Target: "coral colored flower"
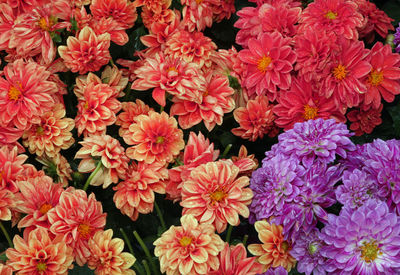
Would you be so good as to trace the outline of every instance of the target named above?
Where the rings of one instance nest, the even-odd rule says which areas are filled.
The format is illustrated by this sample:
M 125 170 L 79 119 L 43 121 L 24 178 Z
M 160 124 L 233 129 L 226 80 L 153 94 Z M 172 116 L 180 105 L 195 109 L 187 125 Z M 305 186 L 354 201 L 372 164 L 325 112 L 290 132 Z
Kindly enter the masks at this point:
M 165 194 L 165 184 L 163 180 L 168 177 L 168 173 L 165 167 L 158 163 L 148 164 L 141 162 L 137 164 L 135 162 L 130 166 L 126 176 L 126 180 L 121 182 L 113 188 L 116 191 L 113 198 L 116 206 L 124 214 L 131 218 L 133 221 L 137 220 L 139 214 L 147 214 L 153 211 L 155 197 L 154 193 Z
M 13 147 L 16 146 L 18 147 L 18 153 L 22 153 L 26 151 L 25 150 L 24 148 L 18 141 L 22 136 L 24 131 L 17 128 L 11 127 L 6 127 L 0 126 L 0 147 L 8 147 L 9 150 L 12 150 Z
M 190 176 L 190 172 L 194 169 L 200 165 L 205 163 L 214 161 L 218 158 L 219 150 L 214 150 L 214 144 L 204 137 L 204 136 L 200 131 L 197 136 L 194 132 L 190 132 L 187 144 L 186 144 L 183 156 L 183 165 L 178 166 L 173 168 L 169 170 L 169 181 L 166 187 L 166 191 L 170 199 L 176 200 L 180 200 L 181 196 L 182 182 L 186 180 Z
M 257 256 L 257 261 L 262 264 L 266 266 L 267 269 L 271 267 L 275 268 L 281 266 L 290 271 L 293 266 L 295 265 L 296 261 L 290 253 L 292 248 L 290 243 L 284 239 L 282 234 L 283 226 L 274 224 L 270 224 L 264 220 L 262 221 L 257 221 L 255 224 L 255 228 L 258 233 L 258 237 L 262 244 L 249 244 L 248 249 L 253 255 Z
M 84 134 L 84 136 L 93 135 L 100 135 L 106 133 L 106 127 L 115 123 L 116 119 L 116 113 L 120 111 L 121 107 L 121 103 L 115 98 L 115 90 L 106 84 L 97 84 L 89 83 L 85 88 L 83 98 L 78 103 L 78 114 L 75 120 L 76 126 L 78 131 L 78 135 Z
M 272 111 L 273 105 L 269 104 L 268 98 L 265 96 L 258 96 L 253 100 L 248 100 L 246 107 L 241 107 L 237 108 L 234 112 L 234 117 L 236 121 L 240 124 L 240 127 L 231 130 L 233 134 L 239 136 L 244 139 L 248 139 L 253 142 L 259 138 L 262 139 L 264 135 L 269 133 L 274 124 L 275 117 Z
M 92 0 L 90 7 L 91 13 L 95 19 L 98 18 L 104 18 L 111 17 L 115 21 L 116 21 L 121 28 L 126 29 L 132 28 L 137 18 L 136 7 L 132 2 L 123 0 Z
M 0 275 L 12 275 L 13 270 L 12 269 L 10 266 L 6 265 L 0 264 Z
M 248 49 L 245 49 L 239 52 L 239 57 L 241 61 L 245 63 L 245 68 L 243 84 L 248 90 L 249 95 L 257 94 L 258 95 L 267 95 L 270 101 L 275 101 L 277 94 L 277 86 L 281 89 L 289 89 L 292 81 L 290 72 L 293 70 L 293 64 L 296 59 L 296 55 L 290 45 L 290 38 L 283 38 L 279 33 L 275 32 L 273 33 L 264 33 L 257 39 L 250 39 L 248 43 Z
M 66 66 L 71 69 L 72 72 L 77 72 L 80 74 L 84 74 L 88 72 L 94 72 L 99 70 L 102 66 L 107 64 L 111 58 L 109 51 L 110 41 L 110 34 L 106 33 L 97 36 L 91 28 L 86 26 L 79 33 L 78 37 L 68 37 L 67 42 L 67 46 L 59 46 L 58 51 Z
M 301 7 L 290 7 L 286 5 L 273 5 L 265 4 L 260 7 L 259 14 L 261 18 L 262 30 L 264 32 L 273 32 L 277 31 L 284 37 L 292 37 L 296 35 L 297 31 L 297 24 L 300 17 L 302 11 Z
M 128 168 L 128 164 L 129 160 L 125 153 L 124 149 L 117 140 L 108 135 L 85 137 L 83 141 L 79 142 L 83 147 L 76 153 L 75 158 L 82 159 L 78 167 L 79 172 L 87 173 L 96 170 L 97 162 L 100 161 L 102 165 L 102 171 L 97 173 L 96 177 L 91 180 L 91 185 L 97 186 L 102 185 L 105 189 L 112 183 L 118 183 L 119 179 L 125 179 L 125 174 Z
M 170 115 L 178 115 L 179 124 L 183 129 L 187 129 L 203 121 L 206 128 L 210 131 L 217 125 L 222 125 L 224 113 L 229 113 L 234 109 L 235 105 L 234 99 L 232 98 L 234 91 L 229 85 L 228 78 L 222 75 L 218 75 L 212 76 L 210 73 L 206 78 L 207 83 L 206 88 L 203 92 L 203 99 L 201 104 L 180 99 L 176 96 L 172 100 L 174 103 L 170 110 Z
M 212 225 L 199 223 L 192 215 L 185 215 L 180 219 L 182 226 L 172 226 L 165 232 L 153 243 L 155 246 L 154 255 L 160 259 L 161 272 L 166 272 L 167 275 L 179 274 L 186 275 L 191 275 L 208 274 L 210 271 L 218 269 L 219 265 L 218 255 L 223 248 L 224 244 L 219 235 L 214 233 L 214 229 Z
M 378 109 L 381 102 L 381 97 L 388 102 L 392 102 L 396 95 L 400 94 L 400 54 L 392 53 L 392 49 L 390 45 L 384 45 L 380 42 L 376 42 L 370 51 L 371 59 L 370 63 L 372 68 L 365 82 L 368 91 L 364 95 L 364 104 L 368 105 L 372 103 L 375 110 Z
M 4 69 L 4 73 L 5 79 L 0 76 L 0 109 L 3 110 L 0 114 L 0 125 L 5 126 L 14 126 L 21 130 L 25 130 L 29 128 L 31 124 L 40 121 L 40 116 L 51 109 L 54 103 L 53 95 L 57 92 L 57 85 L 49 79 L 51 73 L 44 67 L 39 65 L 33 61 L 25 62 L 20 58 L 12 63 L 8 63 Z
M 247 258 L 247 253 L 246 249 L 242 243 L 238 244 L 234 246 L 230 246 L 229 243 L 225 243 L 224 249 L 220 252 L 219 256 L 220 266 L 217 271 L 212 271 L 207 274 L 212 275 L 218 275 L 222 274 L 231 275 L 253 275 L 260 274 L 263 270 L 263 265 L 255 261 L 257 259 L 254 257 Z
M 324 30 L 335 33 L 338 36 L 342 36 L 347 39 L 354 40 L 358 40 L 358 35 L 357 28 L 363 27 L 364 21 L 364 17 L 357 11 L 358 5 L 352 1 L 344 0 L 332 0 L 328 1 L 324 0 L 316 0 L 308 5 L 303 11 L 300 21 L 299 33 L 309 29 L 320 30 Z
M 358 109 L 353 110 L 347 113 L 347 118 L 351 123 L 349 129 L 355 132 L 355 136 L 360 136 L 365 133 L 370 134 L 374 129 L 374 128 L 382 123 L 381 114 L 384 105 L 380 105 L 378 109 L 375 109 L 371 107 L 364 108 Z
M 213 14 L 213 20 L 218 23 L 225 19 L 230 19 L 232 14 L 234 14 L 236 10 L 234 0 L 217 0 L 217 4 L 215 4 L 211 3 L 211 7 Z
M 9 48 L 9 44 L 13 30 L 13 27 L 16 17 L 15 13 L 11 6 L 5 3 L 0 3 L 0 49 L 1 51 L 10 49 Z
M 141 115 L 136 118 L 137 122 L 131 125 L 128 130 L 123 136 L 124 141 L 128 144 L 134 146 L 127 149 L 126 154 L 130 158 L 150 164 L 154 162 L 159 162 L 163 164 L 173 161 L 173 158 L 178 155 L 180 151 L 184 148 L 183 132 L 177 126 L 175 118 L 168 116 L 168 114 L 164 112 L 160 114 L 153 111 L 149 111 L 148 115 Z
M 24 146 L 28 147 L 30 153 L 34 154 L 35 153 L 39 156 L 45 154 L 51 157 L 55 157 L 55 155 L 59 153 L 61 149 L 68 149 L 74 142 L 71 131 L 75 125 L 74 120 L 70 118 L 65 118 L 65 107 L 61 104 L 54 105 L 52 110 L 44 114 L 40 118 L 41 120 L 39 124 L 33 124 L 31 128 L 25 132 L 22 138 Z
M 51 225 L 50 229 L 51 233 L 64 235 L 65 241 L 67 245 L 73 248 L 75 260 L 79 266 L 83 266 L 86 262 L 90 254 L 88 247 L 88 240 L 98 231 L 104 228 L 106 221 L 106 216 L 103 212 L 101 203 L 96 200 L 93 193 L 88 196 L 85 191 L 75 189 L 71 186 L 61 194 L 58 205 L 50 210 L 47 214 Z
M 338 122 L 345 122 L 346 120 L 345 116 L 338 109 L 332 97 L 328 99 L 319 95 L 318 90 L 314 88 L 317 84 L 314 82 L 306 82 L 304 78 L 300 77 L 294 80 L 290 90 L 286 91 L 281 91 L 279 97 L 277 98 L 278 104 L 274 106 L 273 111 L 277 117 L 275 120 L 276 125 L 287 130 L 291 129 L 295 123 L 307 121 L 307 120 L 320 118 L 327 119 L 333 118 Z
M 68 181 L 73 179 L 72 178 L 71 176 L 73 172 L 68 161 L 65 157 L 60 154 L 58 154 L 53 158 L 49 158 L 49 157 L 44 155 L 41 157 L 36 158 L 37 161 L 41 163 L 44 167 L 42 168 L 46 173 L 47 174 L 54 178 L 56 183 L 61 183 L 63 187 L 69 186 L 68 185 Z
M 166 3 L 162 8 L 161 12 L 157 13 L 153 11 L 145 6 L 142 9 L 141 16 L 143 23 L 143 24 L 149 31 L 154 23 L 169 24 L 173 22 L 175 20 L 176 14 L 173 10 L 166 8 Z M 169 5 L 171 2 L 171 0 L 169 0 L 168 3 Z
M 68 269 L 72 269 L 73 263 L 72 249 L 66 244 L 62 236 L 59 236 L 54 239 L 50 237 L 48 232 L 45 228 L 39 227 L 29 233 L 27 237 L 23 239 L 16 234 L 13 240 L 14 248 L 10 248 L 5 251 L 8 259 L 7 264 L 9 266 L 18 274 L 44 275 L 59 274 L 68 275 Z
M 238 28 L 239 32 L 237 33 L 235 42 L 245 48 L 247 47 L 250 38 L 255 38 L 262 33 L 262 26 L 261 22 L 262 18 L 262 9 L 261 11 L 262 3 L 256 7 L 245 7 L 236 13 L 239 18 L 234 24 L 234 27 Z
M 108 229 L 110 230 L 96 232 L 93 237 L 89 240 L 89 244 L 90 256 L 87 264 L 90 269 L 95 269 L 95 274 L 99 275 L 120 274 L 131 275 L 135 275 L 135 272 L 129 268 L 133 265 L 136 260 L 132 254 L 126 252 L 122 252 L 124 248 L 124 241 L 119 238 L 112 238 L 113 234 L 113 229 Z
M 211 27 L 213 20 L 213 14 L 212 5 L 217 5 L 219 0 L 180 0 L 181 4 L 184 5 L 182 12 L 183 19 L 183 23 L 186 29 L 190 32 L 192 32 L 196 30 L 201 32 L 207 27 Z
M 6 220 L 4 221 L 10 220 L 12 219 L 12 215 L 11 211 L 16 205 L 15 197 L 13 193 L 10 191 L 6 189 L 0 188 L 0 220 Z
M 256 159 L 254 154 L 248 155 L 248 153 L 247 148 L 243 145 L 241 145 L 239 151 L 238 156 L 232 156 L 231 159 L 236 166 L 240 169 L 239 175 L 251 176 L 252 172 L 258 167 L 258 160 Z
M 250 209 L 246 206 L 250 204 L 253 196 L 252 189 L 245 187 L 249 185 L 249 178 L 245 176 L 238 178 L 239 168 L 230 161 L 219 161 L 217 162 L 210 162 L 201 165 L 192 170 L 188 179 L 183 182 L 181 196 L 182 194 L 182 200 L 180 204 L 183 208 L 183 215 L 188 214 L 192 214 L 199 222 L 213 225 L 219 234 L 226 229 L 228 223 L 234 226 L 240 224 L 239 215 L 248 218 Z
M 122 112 L 118 114 L 117 119 L 115 123 L 116 125 L 120 126 L 119 133 L 121 137 L 123 136 L 125 132 L 129 131 L 129 129 L 130 125 L 137 122 L 136 119 L 138 116 L 143 114 L 147 116 L 149 112 L 154 110 L 139 99 L 135 99 L 137 100 L 134 102 L 122 102 Z
M 166 6 L 167 9 L 170 6 L 171 2 L 170 0 L 135 0 L 133 3 L 134 6 L 139 7 L 144 6 L 149 9 L 153 11 L 158 13 L 161 12 L 162 7 Z

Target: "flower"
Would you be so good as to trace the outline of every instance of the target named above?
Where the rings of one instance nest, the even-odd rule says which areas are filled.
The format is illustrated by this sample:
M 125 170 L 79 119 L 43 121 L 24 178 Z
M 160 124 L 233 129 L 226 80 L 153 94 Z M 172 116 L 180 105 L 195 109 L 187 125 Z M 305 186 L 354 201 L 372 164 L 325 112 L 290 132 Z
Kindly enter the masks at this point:
M 132 2 L 123 0 L 92 0 L 90 7 L 91 13 L 94 19 L 111 17 L 115 21 L 117 22 L 119 27 L 123 29 L 129 29 L 133 27 L 135 22 L 137 18 L 136 7 Z
M 207 27 L 211 27 L 213 20 L 213 12 L 212 5 L 217 5 L 219 1 L 215 0 L 180 0 L 181 4 L 184 5 L 182 11 L 183 19 L 183 23 L 189 32 L 193 32 L 196 28 L 199 32 L 203 31 Z
M 167 5 L 167 9 L 171 3 L 169 0 L 135 0 L 133 3 L 133 5 L 137 7 L 144 6 L 149 9 L 155 12 L 161 12 L 162 7 L 166 5 Z M 169 4 L 169 5 L 167 4 L 168 2 Z
M 265 134 L 269 134 L 272 129 L 274 125 L 275 116 L 272 111 L 273 105 L 269 104 L 268 98 L 265 96 L 258 96 L 253 100 L 248 100 L 246 107 L 240 107 L 234 110 L 234 117 L 236 121 L 240 124 L 240 127 L 231 129 L 231 132 L 235 135 L 239 136 L 244 139 L 248 139 L 253 142 L 259 138 L 262 139 Z
M 79 142 L 83 147 L 76 153 L 75 158 L 79 158 L 83 160 L 78 165 L 78 171 L 84 173 L 93 172 L 96 168 L 97 162 L 100 161 L 102 166 L 102 173 L 98 174 L 92 180 L 90 184 L 95 186 L 102 185 L 105 189 L 112 183 L 118 183 L 119 179 L 125 179 L 125 174 L 128 168 L 128 164 L 129 160 L 125 153 L 124 149 L 117 140 L 108 135 L 96 136 L 85 137 L 83 141 Z
M 277 86 L 281 89 L 289 89 L 291 84 L 291 75 L 290 73 L 293 69 L 293 64 L 296 60 L 296 54 L 290 46 L 290 38 L 284 38 L 277 32 L 273 33 L 264 33 L 260 35 L 258 39 L 250 39 L 248 43 L 248 49 L 244 49 L 239 52 L 239 57 L 241 61 L 245 63 L 244 79 L 242 84 L 248 89 L 249 95 L 255 94 L 260 95 L 267 95 L 271 102 L 275 100 L 277 95 Z
M 0 264 L 0 275 L 12 275 L 12 271 L 13 271 L 11 267 L 7 265 Z
M 199 222 L 213 225 L 219 234 L 226 229 L 228 223 L 234 226 L 240 224 L 239 215 L 246 218 L 250 215 L 247 205 L 250 205 L 253 194 L 250 188 L 246 188 L 249 184 L 249 178 L 245 176 L 238 178 L 239 168 L 230 161 L 222 161 L 210 162 L 201 165 L 192 170 L 189 177 L 183 182 L 181 195 L 183 200 L 179 203 L 183 208 L 183 215 L 188 214 L 192 214 Z
M 159 258 L 160 264 L 161 272 L 165 272 L 170 275 L 179 273 L 185 275 L 191 274 L 195 275 L 202 274 L 208 274 L 209 271 L 218 269 L 219 265 L 218 255 L 223 248 L 224 244 L 219 235 L 214 233 L 214 227 L 209 224 L 199 224 L 197 220 L 191 215 L 185 215 L 180 218 L 181 226 L 172 226 L 157 239 L 153 244 L 155 246 L 154 255 Z
M 89 244 L 90 256 L 87 264 L 90 269 L 95 269 L 95 274 L 102 275 L 114 274 L 118 274 L 135 275 L 135 272 L 129 268 L 133 265 L 136 260 L 132 254 L 126 252 L 122 252 L 124 247 L 124 241 L 119 238 L 112 238 L 113 234 L 113 229 L 108 229 L 110 230 L 96 232 L 93 237 L 89 240 Z
M 180 151 L 184 148 L 183 132 L 177 126 L 177 121 L 164 112 L 160 114 L 153 111 L 149 111 L 148 115 L 141 115 L 136 118 L 136 123 L 130 125 L 129 130 L 122 136 L 125 142 L 130 145 L 136 145 L 126 150 L 127 157 L 150 164 L 154 162 L 159 162 L 163 164 L 172 162 L 174 157 L 178 155 Z
M 15 248 L 10 248 L 5 251 L 8 259 L 7 264 L 10 267 L 19 274 L 45 275 L 49 274 L 68 274 L 68 269 L 73 268 L 72 261 L 73 263 L 72 249 L 65 242 L 61 236 L 52 239 L 45 228 L 39 227 L 29 233 L 27 237 L 23 239 L 19 236 L 15 234 L 13 241 Z
M 25 150 L 24 148 L 18 141 L 22 136 L 24 131 L 14 127 L 6 127 L 0 126 L 0 147 L 8 147 L 9 151 L 10 150 L 16 145 L 18 149 L 18 153 L 22 153 L 26 151 Z
M 120 136 L 122 137 L 125 133 L 129 131 L 129 129 L 130 125 L 136 122 L 136 118 L 140 115 L 145 114 L 143 115 L 148 115 L 149 111 L 153 111 L 155 110 L 144 103 L 144 102 L 137 98 L 135 102 L 122 102 L 122 112 L 118 114 L 117 119 L 115 123 L 116 125 L 120 126 L 119 133 Z
M 59 46 L 58 51 L 66 66 L 71 69 L 72 72 L 77 72 L 80 74 L 84 74 L 88 72 L 94 72 L 99 70 L 102 66 L 107 64 L 111 58 L 109 51 L 110 41 L 110 34 L 106 33 L 97 36 L 93 30 L 86 25 L 79 33 L 78 37 L 68 37 L 67 42 L 67 46 Z
M 9 48 L 9 44 L 13 30 L 13 27 L 16 17 L 15 13 L 12 7 L 6 3 L 0 3 L 0 50 L 8 50 Z
M 61 149 L 67 149 L 75 142 L 71 132 L 75 125 L 74 120 L 70 118 L 65 118 L 66 113 L 65 108 L 62 104 L 56 104 L 51 111 L 43 114 L 40 118 L 41 120 L 39 124 L 34 124 L 30 129 L 24 132 L 23 139 L 24 146 L 28 147 L 30 153 L 35 153 L 39 156 L 45 154 L 50 157 L 54 157 L 59 153 Z
M 367 274 L 376 274 L 380 273 L 389 274 L 397 274 L 400 270 L 400 221 L 398 217 L 395 213 L 390 212 L 386 203 L 374 200 L 369 200 L 362 206 L 356 209 L 345 207 L 341 210 L 339 216 L 329 215 L 328 222 L 322 230 L 319 238 L 326 244 L 321 249 L 321 255 L 328 258 L 325 268 L 327 272 Z
M 58 205 L 50 210 L 47 214 L 51 225 L 50 229 L 51 233 L 64 235 L 65 242 L 68 246 L 73 248 L 73 255 L 78 265 L 82 266 L 86 263 L 90 253 L 88 246 L 88 240 L 98 231 L 104 228 L 106 220 L 106 216 L 103 212 L 101 203 L 96 200 L 93 193 L 88 196 L 85 191 L 70 187 L 61 194 Z
M 0 76 L 0 109 L 5 111 L 0 112 L 0 124 L 3 126 L 14 126 L 21 130 L 29 129 L 31 123 L 40 122 L 40 116 L 52 109 L 54 102 L 53 96 L 57 90 L 56 84 L 49 79 L 51 73 L 45 68 L 32 61 L 25 62 L 21 58 L 12 63 L 8 63 L 4 68 L 4 73 L 5 79 Z
M 282 226 L 274 224 L 270 224 L 266 220 L 261 221 L 257 221 L 255 224 L 255 228 L 258 233 L 258 237 L 263 244 L 249 244 L 248 249 L 253 255 L 257 256 L 257 261 L 262 264 L 266 266 L 266 270 L 271 267 L 275 268 L 279 266 L 284 267 L 288 272 L 295 265 L 296 261 L 290 252 L 292 248 L 290 243 L 283 238 L 282 231 L 283 230 Z
M 261 273 L 263 269 L 263 267 L 260 263 L 256 262 L 256 258 L 254 257 L 247 258 L 247 253 L 246 249 L 242 243 L 240 243 L 234 246 L 230 246 L 229 243 L 225 243 L 224 249 L 220 252 L 219 257 L 220 265 L 218 270 L 209 272 L 208 275 L 217 275 L 221 274 L 232 275 L 255 275 Z
M 365 133 L 370 134 L 374 129 L 374 128 L 382 123 L 381 114 L 383 107 L 382 103 L 377 110 L 372 107 L 366 107 L 359 109 L 354 109 L 347 113 L 348 120 L 351 122 L 350 126 L 350 130 L 354 131 L 356 136 L 360 136 Z
M 263 5 L 259 5 L 256 7 L 245 7 L 236 13 L 239 18 L 234 24 L 234 28 L 235 27 L 239 29 L 239 31 L 236 36 L 235 42 L 245 48 L 248 46 L 248 42 L 250 38 L 254 38 L 258 36 L 258 35 L 262 33 L 262 26 L 261 22 L 262 18 L 262 13 L 261 6 Z
M 400 52 L 400 24 L 399 22 L 399 27 L 397 28 L 396 29 L 396 33 L 394 34 L 394 38 L 393 42 L 395 46 L 395 51 L 399 53 Z
M 73 171 L 68 161 L 65 157 L 60 154 L 57 154 L 54 158 L 50 158 L 46 156 L 44 156 L 36 158 L 37 161 L 44 165 L 43 170 L 49 175 L 55 179 L 55 182 L 57 182 L 61 183 L 63 187 L 69 186 L 68 185 L 68 180 L 72 180 L 71 173 L 72 175 Z
M 176 14 L 173 10 L 166 8 L 171 4 L 171 0 L 170 0 L 163 4 L 161 12 L 158 13 L 153 11 L 145 6 L 143 8 L 141 13 L 141 17 L 143 22 L 143 24 L 147 29 L 151 30 L 153 24 L 155 23 L 168 24 L 172 23 L 175 19 L 177 15 Z
M 234 0 L 218 0 L 216 4 L 210 3 L 211 5 L 212 10 L 213 14 L 213 20 L 218 23 L 225 19 L 230 19 L 232 14 L 234 14 L 236 10 L 234 3 Z
M 3 221 L 11 220 L 12 218 L 12 214 L 11 210 L 14 210 L 15 205 L 16 207 L 16 202 L 14 194 L 10 191 L 6 189 L 0 188 L 0 220 L 5 220 Z

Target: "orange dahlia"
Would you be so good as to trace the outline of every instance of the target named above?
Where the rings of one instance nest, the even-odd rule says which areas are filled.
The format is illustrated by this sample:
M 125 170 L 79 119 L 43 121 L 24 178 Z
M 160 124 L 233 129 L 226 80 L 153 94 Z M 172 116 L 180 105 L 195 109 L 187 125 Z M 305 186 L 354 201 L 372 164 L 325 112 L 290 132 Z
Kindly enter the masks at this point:
M 140 115 L 145 114 L 143 115 L 148 115 L 149 112 L 154 110 L 139 99 L 135 99 L 137 100 L 134 102 L 122 102 L 122 112 L 118 114 L 117 119 L 115 123 L 116 125 L 120 126 L 119 133 L 121 137 L 123 136 L 125 132 L 129 131 L 129 128 L 131 124 L 136 123 L 136 118 Z
M 245 176 L 238 178 L 239 168 L 230 161 L 220 161 L 203 164 L 192 170 L 188 179 L 183 182 L 182 189 L 182 200 L 180 204 L 183 208 L 183 214 L 191 214 L 201 223 L 212 224 L 216 229 L 219 234 L 226 229 L 228 223 L 234 226 L 240 224 L 239 214 L 246 218 L 249 216 L 249 210 L 247 206 L 250 204 L 253 194 L 250 188 L 245 188 L 249 183 L 249 178 Z
M 197 220 L 191 215 L 185 215 L 180 219 L 182 226 L 172 226 L 165 232 L 154 242 L 155 248 L 154 253 L 156 257 L 159 257 L 160 262 L 161 272 L 166 272 L 167 275 L 177 274 L 188 275 L 208 274 L 209 271 L 218 269 L 219 265 L 218 254 L 223 248 L 224 244 L 219 235 L 215 234 L 213 226 L 206 224 L 199 224 Z
M 290 251 L 292 248 L 289 242 L 285 240 L 282 234 L 283 226 L 274 224 L 270 224 L 265 220 L 255 222 L 255 228 L 258 233 L 258 237 L 263 244 L 252 244 L 248 246 L 248 250 L 257 257 L 258 262 L 266 266 L 266 269 L 272 267 L 274 268 L 279 266 L 283 267 L 289 271 L 294 266 L 296 262 L 295 258 L 291 256 Z
M 10 266 L 6 265 L 4 265 L 0 263 L 0 275 L 12 275 L 13 270 L 12 269 Z
M 72 249 L 64 241 L 62 235 L 53 239 L 49 236 L 48 231 L 44 228 L 40 227 L 28 233 L 30 234 L 24 239 L 17 235 L 13 238 L 14 248 L 6 249 L 6 254 L 8 259 L 7 264 L 9 266 L 18 274 L 43 275 L 61 274 L 66 275 L 68 274 L 68 269 L 73 268 L 72 261 L 73 263 Z
M 86 25 L 79 33 L 78 37 L 68 37 L 67 42 L 67 46 L 59 46 L 58 51 L 60 55 L 64 60 L 66 66 L 71 69 L 72 72 L 79 72 L 79 74 L 84 74 L 90 71 L 92 72 L 97 71 L 104 65 L 108 63 L 111 58 L 109 51 L 110 41 L 110 34 L 106 33 L 97 36 L 93 30 Z
M 116 187 L 112 188 L 116 191 L 113 198 L 116 206 L 121 212 L 129 217 L 134 221 L 137 220 L 139 213 L 143 214 L 147 214 L 153 211 L 155 197 L 154 193 L 165 194 L 165 185 L 164 181 L 168 176 L 168 172 L 166 168 L 158 163 L 148 164 L 141 162 L 137 165 L 134 161 L 128 171 L 126 180 L 121 182 Z
M 173 161 L 174 157 L 177 156 L 184 147 L 183 132 L 177 126 L 177 121 L 164 112 L 160 113 L 151 111 L 146 115 L 141 115 L 136 118 L 137 122 L 131 125 L 128 130 L 123 136 L 125 142 L 130 145 L 136 145 L 126 150 L 127 157 L 150 164 L 154 162 L 159 162 L 163 164 Z
M 119 27 L 123 29 L 127 29 L 132 28 L 137 18 L 136 8 L 132 2 L 124 0 L 92 0 L 90 7 L 91 13 L 95 19 L 98 18 L 105 18 L 110 17 L 118 23 Z
M 11 210 L 16 206 L 16 203 L 14 194 L 10 191 L 6 189 L 0 188 L 0 220 L 6 220 L 4 221 L 11 220 L 12 218 L 12 214 Z
M 73 248 L 75 260 L 81 267 L 85 264 L 90 254 L 88 247 L 88 240 L 98 231 L 104 228 L 106 221 L 106 216 L 103 212 L 101 203 L 97 201 L 93 193 L 88 196 L 85 191 L 70 187 L 61 194 L 59 201 L 59 204 L 48 212 L 48 219 L 51 225 L 50 230 L 55 235 L 60 234 L 64 236 L 67 245 Z
M 124 240 L 117 238 L 112 238 L 113 234 L 112 228 L 108 230 L 96 232 L 94 236 L 89 240 L 89 244 L 90 256 L 87 264 L 90 269 L 95 269 L 95 274 L 98 275 L 123 274 L 126 275 L 135 275 L 135 272 L 129 268 L 133 265 L 136 260 L 132 254 L 126 252 L 122 252 L 124 248 Z
M 150 30 L 152 26 L 154 23 L 169 24 L 173 22 L 175 20 L 176 14 L 173 10 L 166 8 L 171 4 L 171 0 L 169 0 L 166 5 L 165 3 L 163 6 L 161 12 L 157 13 L 149 9 L 145 6 L 144 6 L 142 10 L 141 15 L 142 20 L 145 27 Z

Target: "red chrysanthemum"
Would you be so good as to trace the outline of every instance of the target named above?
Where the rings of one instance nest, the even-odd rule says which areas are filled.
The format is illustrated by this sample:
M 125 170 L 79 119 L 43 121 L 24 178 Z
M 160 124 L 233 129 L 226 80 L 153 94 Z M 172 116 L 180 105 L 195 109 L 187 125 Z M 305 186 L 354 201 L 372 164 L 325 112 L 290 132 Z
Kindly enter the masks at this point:
M 291 75 L 290 73 L 293 69 L 293 64 L 296 60 L 296 55 L 290 45 L 290 38 L 284 38 L 277 32 L 273 33 L 264 33 L 257 39 L 250 39 L 248 43 L 248 49 L 244 49 L 239 52 L 239 57 L 245 64 L 245 68 L 243 84 L 248 90 L 249 94 L 267 95 L 269 100 L 272 101 L 276 100 L 277 88 L 284 89 L 289 89 L 291 84 Z
M 148 115 L 149 112 L 154 110 L 139 99 L 135 99 L 137 100 L 134 102 L 122 102 L 122 112 L 118 114 L 117 119 L 115 123 L 116 125 L 120 126 L 119 133 L 121 137 L 129 130 L 130 125 L 137 122 L 136 119 L 139 115 Z
M 355 132 L 355 136 L 360 136 L 364 134 L 371 134 L 375 127 L 382 123 L 381 114 L 383 107 L 382 103 L 377 109 L 370 107 L 352 110 L 352 111 L 348 112 L 347 117 L 351 123 L 349 129 Z
M 183 18 L 183 23 L 185 27 L 189 32 L 193 32 L 196 28 L 197 31 L 203 31 L 207 27 L 211 27 L 213 20 L 213 14 L 212 5 L 217 5 L 219 0 L 180 0 L 181 4 L 184 5 L 182 12 Z

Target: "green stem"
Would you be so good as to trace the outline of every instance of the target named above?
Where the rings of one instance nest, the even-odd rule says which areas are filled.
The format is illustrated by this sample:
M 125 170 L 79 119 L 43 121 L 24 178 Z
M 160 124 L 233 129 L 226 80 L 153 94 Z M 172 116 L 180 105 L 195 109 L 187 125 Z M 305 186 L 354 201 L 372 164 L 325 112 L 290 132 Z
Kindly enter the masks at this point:
M 111 57 L 110 61 L 109 61 L 112 66 L 115 66 L 115 63 L 113 61 Z
M 160 106 L 160 112 L 161 114 L 164 110 L 164 106 Z
M 248 237 L 247 233 L 244 237 L 242 242 L 245 247 L 248 239 Z
M 3 233 L 6 238 L 9 245 L 9 247 L 12 247 L 10 248 L 14 247 L 13 244 L 13 243 L 5 227 L 4 226 L 0 220 L 0 227 Z
M 142 260 L 142 263 L 144 267 L 146 273 L 144 274 L 151 275 L 151 272 L 148 264 L 146 260 Z
M 128 238 L 128 237 L 123 228 L 120 228 L 120 231 L 126 244 L 127 245 L 130 252 L 134 257 L 133 245 L 132 247 L 132 245 Z M 135 265 L 134 263 L 133 267 L 137 273 L 141 275 L 145 275 L 145 272 L 141 266 L 138 261 L 135 261 Z
M 155 274 L 160 274 L 158 269 L 155 264 L 151 255 L 150 252 L 145 244 L 137 232 L 138 231 L 134 231 L 133 233 L 138 242 L 144 251 L 145 254 L 151 266 L 154 273 Z
M 228 153 L 232 147 L 232 144 L 228 144 L 223 153 L 221 156 L 221 158 L 224 158 Z
M 229 243 L 230 241 L 232 231 L 233 227 L 233 226 L 229 224 L 226 237 L 226 242 Z
M 83 188 L 84 191 L 88 191 L 87 190 L 92 180 L 98 172 L 102 167 L 103 166 L 101 160 L 98 160 L 98 161 L 97 165 L 95 169 L 90 175 L 85 184 Z
M 166 224 L 164 220 L 163 216 L 159 207 L 155 199 L 154 201 L 154 205 L 158 216 L 160 221 L 163 232 L 167 231 L 166 230 Z

